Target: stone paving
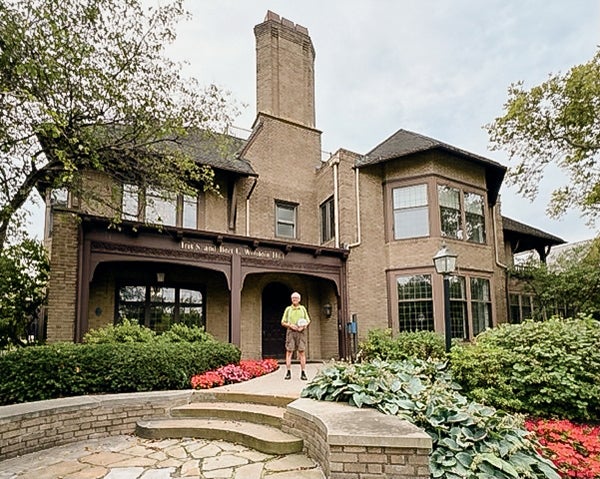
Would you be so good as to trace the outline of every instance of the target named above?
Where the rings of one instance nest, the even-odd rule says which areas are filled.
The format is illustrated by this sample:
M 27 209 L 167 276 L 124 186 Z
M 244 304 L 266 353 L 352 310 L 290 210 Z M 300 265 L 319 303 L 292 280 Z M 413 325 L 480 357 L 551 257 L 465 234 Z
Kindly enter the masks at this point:
M 0 462 L 0 479 L 195 479 L 325 479 L 324 474 L 312 459 L 304 454 L 295 454 L 283 456 L 270 455 L 239 445 L 222 441 L 212 441 L 200 439 L 175 439 L 149 440 L 131 436 L 114 436 L 56 447 Z

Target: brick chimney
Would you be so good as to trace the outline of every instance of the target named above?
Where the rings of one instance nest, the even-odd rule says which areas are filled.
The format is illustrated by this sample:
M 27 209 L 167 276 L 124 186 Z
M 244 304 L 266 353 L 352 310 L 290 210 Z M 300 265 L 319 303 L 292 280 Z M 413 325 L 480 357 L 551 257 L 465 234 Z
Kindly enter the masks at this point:
M 264 22 L 255 27 L 257 70 L 257 113 L 264 113 L 312 128 L 315 127 L 314 85 L 314 67 L 315 51 L 307 29 L 288 20 L 268 10 Z

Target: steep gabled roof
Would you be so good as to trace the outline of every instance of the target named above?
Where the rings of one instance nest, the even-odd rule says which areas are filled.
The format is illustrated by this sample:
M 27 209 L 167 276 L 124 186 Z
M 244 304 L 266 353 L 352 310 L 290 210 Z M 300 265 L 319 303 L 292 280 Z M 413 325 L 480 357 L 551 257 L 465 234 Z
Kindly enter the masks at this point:
M 507 168 L 492 160 L 469 152 L 426 136 L 402 129 L 400 129 L 369 152 L 357 160 L 356 164 L 358 168 L 381 163 L 394 159 L 404 158 L 417 153 L 434 150 L 441 150 L 484 167 L 486 172 L 486 181 L 488 189 L 488 199 L 491 204 L 495 204 Z

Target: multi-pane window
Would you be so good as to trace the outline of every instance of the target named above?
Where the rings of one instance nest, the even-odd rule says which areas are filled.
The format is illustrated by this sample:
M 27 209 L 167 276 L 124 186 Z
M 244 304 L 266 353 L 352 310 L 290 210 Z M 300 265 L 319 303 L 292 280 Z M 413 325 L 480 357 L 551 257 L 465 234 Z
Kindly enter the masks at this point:
M 150 223 L 166 225 L 167 226 L 175 226 L 177 223 L 177 195 L 163 190 L 151 189 L 147 189 L 146 195 L 145 220 Z
M 393 219 L 394 239 L 400 239 L 429 236 L 429 217 L 427 191 L 427 185 L 422 184 L 396 188 L 392 190 Z
M 527 319 L 531 319 L 533 311 L 533 298 L 531 295 L 513 294 L 509 294 L 509 321 L 514 324 L 519 323 Z
M 333 196 L 327 200 L 320 206 L 321 219 L 321 242 L 324 243 L 334 238 L 335 234 L 335 222 L 334 205 L 334 201 Z
M 203 295 L 201 291 L 192 289 L 154 285 L 124 285 L 118 289 L 118 320 L 126 318 L 148 327 L 157 332 L 167 331 L 174 322 L 180 322 L 189 326 L 203 327 L 205 325 Z
M 181 226 L 185 228 L 198 229 L 198 201 L 197 197 L 188 195 L 179 195 L 161 190 L 151 188 L 144 190 L 135 185 L 129 184 L 124 184 L 122 194 L 122 219 L 135 221 L 142 220 L 149 223 L 170 226 Z
M 476 243 L 485 243 L 486 239 L 484 208 L 484 197 L 480 194 L 464 192 L 465 214 L 467 240 Z
M 451 337 L 453 338 L 468 339 L 468 334 L 467 301 L 465 278 L 461 276 L 451 276 L 449 279 L 450 316 L 451 322 Z
M 471 304 L 472 314 L 473 336 L 477 336 L 480 332 L 492 327 L 492 318 L 490 284 L 489 279 L 479 278 L 470 278 L 471 292 Z
M 485 217 L 484 211 L 485 207 L 484 196 L 476 193 L 468 192 L 463 192 L 458 188 L 451 187 L 446 185 L 438 185 L 438 199 L 440 211 L 440 223 L 441 235 L 445 237 L 473 242 L 482 244 L 486 242 Z
M 296 226 L 297 206 L 292 204 L 280 202 L 276 202 L 275 206 L 276 222 L 276 236 L 286 238 L 296 238 Z
M 419 331 L 423 330 L 434 331 L 432 288 L 431 275 L 405 275 L 407 276 L 397 276 L 398 311 L 400 331 Z
M 462 239 L 463 235 L 462 218 L 460 196 L 460 190 L 458 189 L 442 185 L 438 186 L 438 195 L 440 211 L 441 225 L 441 236 L 458 239 Z

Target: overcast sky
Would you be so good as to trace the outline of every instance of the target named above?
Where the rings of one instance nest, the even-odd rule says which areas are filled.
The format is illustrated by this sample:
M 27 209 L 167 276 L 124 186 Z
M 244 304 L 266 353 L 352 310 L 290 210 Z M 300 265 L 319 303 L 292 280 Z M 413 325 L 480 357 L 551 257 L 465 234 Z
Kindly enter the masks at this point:
M 187 0 L 186 5 L 193 18 L 179 25 L 178 38 L 168 51 L 173 58 L 189 62 L 184 71 L 204 84 L 214 83 L 231 92 L 233 98 L 247 106 L 235 122 L 239 127 L 250 128 L 255 116 L 255 45 L 253 26 L 262 22 L 268 9 L 308 29 L 316 51 L 315 75 L 317 128 L 322 130 L 322 150 L 333 152 L 341 147 L 364 154 L 399 129 L 411 130 L 511 166 L 503 153 L 489 151 L 487 132 L 481 127 L 501 115 L 509 84 L 523 79 L 528 88 L 542 82 L 552 73 L 565 72 L 572 66 L 590 60 L 600 42 L 600 2 L 595 0 L 242 0 Z M 555 178 L 547 177 L 534 204 L 518 196 L 515 190 L 502 186 L 502 214 L 573 242 L 596 235 L 574 211 L 559 221 L 546 218 L 545 209 L 552 184 L 562 178 L 555 172 Z

